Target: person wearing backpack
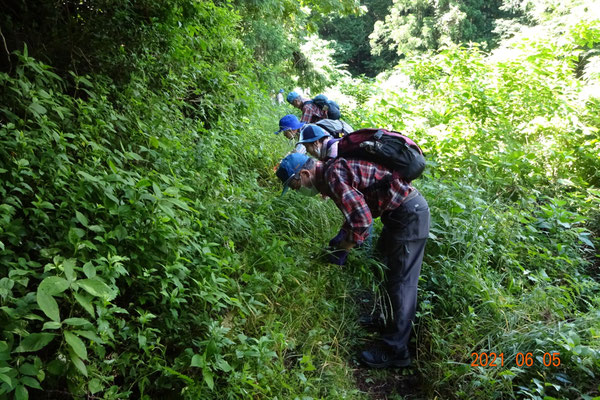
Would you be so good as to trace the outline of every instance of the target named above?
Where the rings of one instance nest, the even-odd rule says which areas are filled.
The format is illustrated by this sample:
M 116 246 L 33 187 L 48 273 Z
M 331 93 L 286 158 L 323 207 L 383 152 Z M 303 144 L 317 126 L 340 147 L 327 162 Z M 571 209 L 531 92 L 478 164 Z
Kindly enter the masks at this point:
M 281 162 L 275 174 L 283 183 L 283 194 L 290 188 L 308 196 L 319 193 L 332 199 L 344 217 L 345 221 L 339 233 L 328 244 L 334 249 L 330 254 L 330 262 L 343 266 L 351 249 L 364 241 L 373 218 L 380 217 L 384 225 L 377 246 L 386 265 L 385 284 L 392 308 L 391 319 L 381 336 L 379 342 L 361 352 L 359 356 L 362 363 L 374 368 L 401 367 L 409 366 L 411 361 L 408 345 L 416 310 L 417 288 L 425 246 L 429 233 L 430 214 L 427 201 L 408 181 L 384 165 L 362 159 L 337 157 L 327 162 L 316 161 L 302 154 L 289 154 Z
M 337 157 L 337 140 L 319 126 L 315 124 L 307 124 L 300 131 L 300 137 L 298 143 L 304 145 L 308 153 L 315 158 L 321 161 L 324 161 L 328 159 Z
M 279 130 L 274 133 L 276 134 L 283 133 L 290 141 L 297 140 L 300 130 L 305 124 L 299 121 L 297 117 L 292 114 L 288 114 L 281 118 L 279 122 Z M 297 143 L 295 146 L 294 152 L 305 154 L 306 152 L 306 148 L 302 143 Z
M 302 114 L 300 121 L 304 123 L 313 123 L 323 119 L 327 119 L 327 112 L 320 108 L 315 104 L 311 100 L 302 98 L 297 92 L 293 91 L 288 94 L 286 99 L 292 106 L 301 110 Z
M 340 119 L 335 120 L 331 119 L 324 119 L 314 123 L 326 131 L 334 138 L 339 138 L 348 134 L 355 130 L 349 124 L 344 121 Z

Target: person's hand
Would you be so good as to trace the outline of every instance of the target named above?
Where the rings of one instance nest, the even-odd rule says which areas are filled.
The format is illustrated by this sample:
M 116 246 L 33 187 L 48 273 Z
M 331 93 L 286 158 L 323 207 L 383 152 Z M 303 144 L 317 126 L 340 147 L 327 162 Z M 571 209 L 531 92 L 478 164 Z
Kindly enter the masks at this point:
M 332 251 L 336 249 L 339 245 L 345 238 L 346 237 L 346 233 L 342 228 L 334 238 L 329 241 L 329 247 Z
M 345 264 L 347 257 L 349 253 L 348 251 L 342 249 L 338 249 L 331 252 L 328 257 L 329 262 L 333 264 L 339 265 L 341 266 Z

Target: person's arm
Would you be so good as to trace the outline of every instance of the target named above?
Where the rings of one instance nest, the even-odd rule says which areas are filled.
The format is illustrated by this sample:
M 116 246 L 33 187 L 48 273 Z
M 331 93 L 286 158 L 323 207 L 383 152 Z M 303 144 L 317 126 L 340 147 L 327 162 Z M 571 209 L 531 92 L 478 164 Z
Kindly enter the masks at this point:
M 335 161 L 327 172 L 327 183 L 333 195 L 333 199 L 338 207 L 344 215 L 345 221 L 343 229 L 348 232 L 346 238 L 340 243 L 339 247 L 347 250 L 364 241 L 368 235 L 368 229 L 372 222 L 372 214 L 361 192 L 354 188 L 352 184 L 356 178 L 350 169 L 345 159 L 340 159 Z

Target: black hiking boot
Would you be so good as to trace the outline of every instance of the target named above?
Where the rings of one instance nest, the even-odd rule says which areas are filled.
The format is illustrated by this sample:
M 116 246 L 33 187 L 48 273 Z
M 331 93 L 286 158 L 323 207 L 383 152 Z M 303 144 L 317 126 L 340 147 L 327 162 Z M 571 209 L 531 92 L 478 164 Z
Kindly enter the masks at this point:
M 359 357 L 361 362 L 372 368 L 408 367 L 411 363 L 410 352 L 405 348 L 401 351 L 397 351 L 384 343 L 379 344 L 362 352 Z

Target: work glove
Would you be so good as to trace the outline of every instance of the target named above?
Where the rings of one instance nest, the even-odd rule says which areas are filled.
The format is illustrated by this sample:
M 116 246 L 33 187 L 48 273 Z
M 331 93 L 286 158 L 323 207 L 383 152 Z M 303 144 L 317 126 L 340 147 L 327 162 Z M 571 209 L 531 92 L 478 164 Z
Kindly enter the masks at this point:
M 346 233 L 342 228 L 334 238 L 329 241 L 329 249 L 332 251 L 336 249 L 339 245 L 345 238 L 346 237 Z
M 341 266 L 345 264 L 349 252 L 343 249 L 338 249 L 329 253 L 328 258 L 329 262 L 333 264 L 339 265 Z

